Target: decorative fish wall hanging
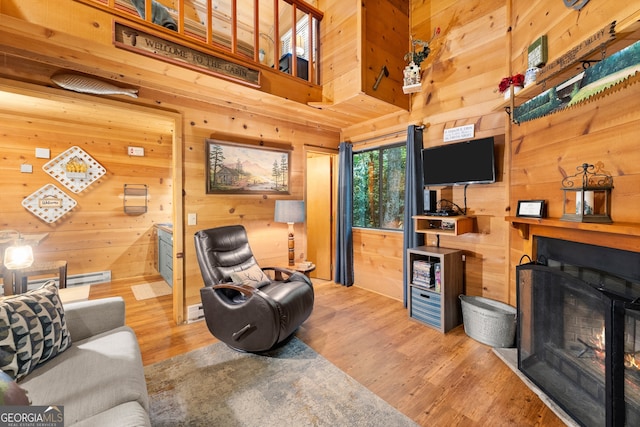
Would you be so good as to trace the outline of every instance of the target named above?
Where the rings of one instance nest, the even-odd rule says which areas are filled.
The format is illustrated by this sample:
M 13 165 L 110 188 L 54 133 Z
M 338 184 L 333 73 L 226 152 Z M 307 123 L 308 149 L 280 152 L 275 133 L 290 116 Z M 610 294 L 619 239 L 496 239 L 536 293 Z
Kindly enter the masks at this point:
M 101 80 L 86 76 L 66 73 L 53 75 L 50 79 L 57 85 L 66 89 L 82 93 L 86 93 L 100 95 L 126 95 L 135 98 L 139 97 L 137 96 L 138 89 L 128 88 L 122 88 Z

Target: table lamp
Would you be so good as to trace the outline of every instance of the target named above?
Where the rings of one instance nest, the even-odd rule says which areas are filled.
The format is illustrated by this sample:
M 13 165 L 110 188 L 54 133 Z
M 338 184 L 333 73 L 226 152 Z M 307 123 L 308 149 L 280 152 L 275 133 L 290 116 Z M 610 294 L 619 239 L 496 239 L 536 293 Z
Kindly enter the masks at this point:
M 24 240 L 19 232 L 11 231 L 8 233 L 13 233 L 17 234 L 17 238 L 14 240 L 13 244 L 7 247 L 4 254 L 3 263 L 4 267 L 11 270 L 27 268 L 33 264 L 34 260 L 33 251 L 31 246 L 24 243 Z
M 289 266 L 293 266 L 295 257 L 294 254 L 294 223 L 304 222 L 305 218 L 305 210 L 304 201 L 300 200 L 276 200 L 275 209 L 274 222 L 288 223 L 288 254 Z

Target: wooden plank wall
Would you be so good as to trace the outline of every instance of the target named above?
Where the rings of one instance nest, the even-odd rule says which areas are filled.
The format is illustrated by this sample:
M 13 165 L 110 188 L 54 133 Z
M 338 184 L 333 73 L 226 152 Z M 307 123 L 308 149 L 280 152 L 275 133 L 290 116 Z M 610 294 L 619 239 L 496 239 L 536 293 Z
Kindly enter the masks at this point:
M 637 149 L 637 131 L 640 127 L 640 84 L 635 84 L 596 101 L 513 127 L 510 206 L 513 213 L 519 200 L 538 199 L 548 200 L 548 217 L 559 218 L 562 214 L 564 197 L 560 185 L 564 176 L 576 173 L 576 168 L 583 163 L 604 162 L 604 168 L 612 174 L 614 181 L 611 210 L 613 222 L 627 222 L 640 224 L 640 153 Z M 529 43 L 545 33 L 549 40 L 549 60 L 557 58 L 586 39 L 612 21 L 624 22 L 634 15 L 638 20 L 640 9 L 636 1 L 617 4 L 609 2 L 591 2 L 579 13 L 563 6 L 561 2 L 518 2 L 513 11 L 513 68 L 520 71 L 526 64 L 526 49 Z M 557 228 L 544 233 L 614 247 L 622 246 L 640 248 L 640 239 L 595 232 L 569 233 Z M 513 229 L 510 236 L 511 292 L 511 303 L 515 304 L 515 267 L 523 253 L 531 253 L 531 241 L 522 239 Z M 576 73 L 580 71 L 581 64 L 574 66 Z
M 201 77 L 194 72 L 163 64 L 168 70 L 161 78 L 172 83 L 176 90 L 168 94 L 153 87 L 141 87 L 139 100 L 133 101 L 125 97 L 118 113 L 96 133 L 95 123 L 86 117 L 105 115 L 103 108 L 110 101 L 86 95 L 62 95 L 61 105 L 74 104 L 77 97 L 93 100 L 94 110 L 70 120 L 49 111 L 55 132 L 48 130 L 46 124 L 30 125 L 37 117 L 26 115 L 18 125 L 10 125 L 25 114 L 8 107 L 1 119 L 19 139 L 3 138 L 2 148 L 10 147 L 11 161 L 1 166 L 3 188 L 13 181 L 20 164 L 26 159 L 34 162 L 34 171 L 43 163 L 33 159 L 33 146 L 43 139 L 54 155 L 70 143 L 83 144 L 110 172 L 90 195 L 94 198 L 80 203 L 87 213 L 105 214 L 96 220 L 84 215 L 74 229 L 67 221 L 78 216 L 62 218 L 55 227 L 70 231 L 64 236 L 51 235 L 40 249 L 50 251 L 52 256 L 72 259 L 70 275 L 79 271 L 114 270 L 114 278 L 125 279 L 153 273 L 152 228 L 154 223 L 171 221 L 172 209 L 170 205 L 173 189 L 170 181 L 171 145 L 158 154 L 165 168 L 160 171 L 150 160 L 150 154 L 143 159 L 121 157 L 119 150 L 127 145 L 143 146 L 149 154 L 154 151 L 154 144 L 166 143 L 170 131 L 156 126 L 153 118 L 138 118 L 130 113 L 136 103 L 160 110 L 171 110 L 182 119 L 184 212 L 197 214 L 198 225 L 184 227 L 184 306 L 200 302 L 199 292 L 202 282 L 194 251 L 193 234 L 199 229 L 231 224 L 244 224 L 247 228 L 253 251 L 261 265 L 285 265 L 287 261 L 287 225 L 273 222 L 275 197 L 259 195 L 207 195 L 205 183 L 205 139 L 211 137 L 255 145 L 262 143 L 290 147 L 292 151 L 291 194 L 279 198 L 304 199 L 306 185 L 304 144 L 322 148 L 337 148 L 340 134 L 294 116 L 289 123 L 277 110 L 268 108 L 268 100 L 259 96 L 245 102 L 262 104 L 263 114 L 248 112 L 246 108 L 223 107 L 198 100 L 198 86 L 178 81 L 171 73 Z M 76 21 L 96 20 L 99 24 L 89 26 L 100 34 L 90 34 L 96 40 L 101 40 L 105 45 L 93 50 L 110 58 L 100 60 L 101 73 L 116 73 L 126 80 L 142 74 L 147 78 L 158 69 L 158 62 L 141 56 L 132 61 L 131 54 L 111 47 L 110 18 L 69 0 Z M 116 213 L 122 212 L 121 184 L 135 178 L 135 183 L 153 179 L 149 214 L 121 219 Z M 41 230 L 43 226 L 20 206 L 21 198 L 42 185 L 43 178 L 28 181 L 28 191 L 16 188 L 7 201 L 10 206 L 18 206 L 0 227 L 18 228 L 26 232 Z M 17 61 L 10 56 L 3 61 L 7 66 L 0 74 L 44 85 L 51 85 L 50 76 L 60 68 L 53 65 L 26 66 L 34 63 Z M 82 26 L 68 24 L 58 11 L 50 9 L 50 24 L 65 42 L 66 49 L 85 48 L 80 39 L 64 36 L 68 32 L 81 32 Z M 296 225 L 296 257 L 305 259 L 306 243 L 303 225 Z M 37 24 L 45 22 L 39 9 L 14 11 L 13 7 L 2 10 L 28 16 Z M 113 216 L 112 220 L 122 224 L 126 231 L 121 232 L 108 220 Z M 220 80 L 219 86 L 232 90 L 236 85 Z M 39 99 L 29 101 L 29 108 L 39 105 Z M 117 248 L 112 251 L 114 235 L 118 237 Z M 144 266 L 135 264 L 133 259 L 144 260 Z M 54 89 L 51 93 L 64 94 L 63 89 Z M 144 232 L 148 233 L 138 240 L 134 237 Z M 110 197 L 104 198 L 103 189 L 108 191 Z M 194 97 L 182 89 L 189 87 Z M 94 245 L 89 252 L 84 245 Z M 330 177 L 309 177 L 313 180 Z M 122 128 L 118 122 L 129 123 Z
M 411 2 L 411 26 L 413 37 L 428 40 L 438 26 L 442 31 L 431 43 L 432 53 L 422 65 L 423 90 L 419 93 L 406 96 L 411 98 L 412 112 L 405 114 L 397 114 L 343 130 L 344 139 L 360 140 L 406 129 L 407 125 L 414 123 L 427 125 L 423 135 L 424 147 L 443 144 L 443 129 L 474 123 L 476 137 L 496 136 L 498 180 L 495 184 L 469 186 L 467 190 L 467 204 L 470 214 L 476 217 L 475 233 L 457 237 L 441 236 L 440 245 L 463 250 L 466 256 L 465 273 L 466 293 L 507 301 L 506 266 L 508 228 L 503 218 L 508 204 L 508 160 L 505 141 L 505 112 L 494 110 L 501 98 L 494 92 L 505 67 L 506 8 L 503 0 L 457 2 L 445 1 Z M 356 272 L 356 285 L 402 300 L 402 236 L 365 232 L 357 233 L 358 239 L 354 244 Z M 460 206 L 464 206 L 464 189 L 450 187 L 444 191 Z M 428 236 L 427 244 L 436 245 L 435 236 Z
M 507 116 L 500 108 L 501 96 L 496 90 L 501 77 L 526 70 L 527 46 L 542 34 L 548 35 L 550 59 L 561 55 L 612 21 L 625 22 L 638 20 L 638 5 L 630 3 L 615 5 L 609 2 L 590 2 L 581 13 L 570 9 L 561 2 L 460 1 L 412 1 L 411 24 L 413 35 L 427 40 L 437 26 L 442 33 L 432 41 L 432 54 L 422 65 L 423 90 L 412 96 L 412 110 L 408 115 L 396 114 L 343 129 L 343 139 L 355 141 L 401 131 L 408 124 L 425 124 L 424 146 L 441 145 L 443 129 L 471 123 L 476 124 L 476 137 L 505 135 L 499 145 L 499 178 L 496 184 L 470 186 L 467 191 L 467 203 L 472 215 L 476 216 L 476 233 L 440 239 L 443 246 L 461 249 L 466 253 L 465 278 L 466 293 L 497 299 L 515 305 L 515 266 L 522 255 L 530 251 L 532 242 L 522 239 L 503 218 L 515 212 L 518 200 L 546 198 L 550 200 L 550 215 L 558 218 L 562 195 L 560 184 L 562 173 L 584 162 L 603 161 L 613 173 L 615 185 L 612 208 L 614 220 L 640 223 L 638 216 L 638 158 L 633 146 L 635 139 L 633 132 L 638 128 L 638 84 L 606 98 L 557 115 L 516 126 L 510 125 Z M 371 249 L 381 247 L 379 235 L 362 232 L 356 244 L 356 285 L 377 291 L 392 282 L 389 294 L 397 295 L 402 259 L 400 253 L 394 259 L 386 245 L 384 251 L 388 257 L 379 268 Z M 453 200 L 459 204 L 463 199 L 462 189 L 452 188 Z M 597 240 L 615 242 L 623 237 L 598 236 Z M 358 273 L 358 265 L 369 267 L 365 277 Z M 427 244 L 435 244 L 430 237 Z
M 321 43 L 322 49 L 322 61 L 320 65 L 320 72 L 323 85 L 323 101 L 330 102 L 338 102 L 345 98 L 349 98 L 361 90 L 361 59 L 359 45 L 361 34 L 359 30 L 360 22 L 358 15 L 359 2 L 351 0 L 323 0 L 319 6 L 325 13 L 322 23 Z
M 409 51 L 409 27 L 408 23 L 409 5 L 409 0 L 363 0 L 362 5 L 363 35 L 362 40 L 363 44 L 362 51 L 363 62 L 362 69 L 362 91 L 368 95 L 408 110 L 408 99 L 402 91 L 403 77 L 403 70 L 406 64 L 402 55 L 398 55 L 398 46 L 406 46 L 407 52 Z M 384 65 L 388 71 L 388 76 L 381 79 L 376 89 L 373 88 Z
M 35 260 L 42 261 L 63 259 L 68 261 L 68 275 L 100 271 L 111 271 L 113 280 L 156 275 L 154 223 L 171 222 L 172 210 L 171 154 L 173 135 L 173 120 L 130 106 L 125 116 L 121 110 L 126 104 L 119 105 L 106 102 L 86 102 L 88 97 L 59 96 L 52 89 L 39 94 L 13 87 L 11 93 L 3 93 L 3 107 L 9 98 L 16 110 L 0 109 L 0 126 L 3 136 L 0 140 L 0 149 L 3 153 L 0 169 L 3 197 L 0 213 L 0 229 L 14 229 L 24 233 L 49 233 L 48 237 L 34 249 Z M 74 193 L 58 182 L 42 169 L 50 159 L 35 158 L 36 147 L 50 150 L 51 160 L 73 146 L 79 146 L 106 169 L 106 174 L 80 193 Z M 77 202 L 77 206 L 57 221 L 49 224 L 26 210 L 20 202 L 46 184 L 53 184 Z M 148 212 L 142 215 L 126 215 L 123 210 L 123 184 L 148 184 Z M 128 156 L 127 146 L 142 147 L 146 153 L 144 157 Z M 20 173 L 21 164 L 32 164 L 33 173 Z M 56 106 L 54 112 L 44 105 L 49 103 Z
M 224 225 L 241 224 L 246 227 L 253 252 L 262 266 L 287 266 L 287 224 L 275 223 L 273 219 L 276 199 L 292 199 L 300 200 L 305 197 L 305 178 L 311 182 L 315 179 L 330 179 L 330 177 L 305 177 L 305 161 L 304 144 L 311 143 L 318 147 L 336 148 L 339 141 L 337 133 L 329 133 L 310 127 L 288 123 L 268 117 L 186 101 L 182 106 L 174 105 L 184 114 L 185 127 L 184 164 L 184 199 L 185 213 L 197 213 L 198 226 L 185 226 L 185 294 L 187 305 L 199 301 L 199 289 L 203 284 L 195 254 L 193 236 L 196 230 Z M 255 145 L 261 141 L 292 147 L 290 196 L 270 195 L 226 195 L 206 194 L 205 181 L 205 139 L 210 137 Z M 305 260 L 307 243 L 303 224 L 296 224 L 294 228 L 297 261 Z
M 262 263 L 285 261 L 285 224 L 272 224 L 274 197 L 205 195 L 204 139 L 213 136 L 252 143 L 263 141 L 293 146 L 293 199 L 305 196 L 303 144 L 336 147 L 339 140 L 358 141 L 405 130 L 408 124 L 425 124 L 424 146 L 441 145 L 444 129 L 474 123 L 477 137 L 495 136 L 498 143 L 499 180 L 496 184 L 470 186 L 467 190 L 467 206 L 476 218 L 475 233 L 441 239 L 441 246 L 463 249 L 466 256 L 465 275 L 466 293 L 514 303 L 512 266 L 529 243 L 520 241 L 504 217 L 512 213 L 518 199 L 551 197 L 551 213 L 557 216 L 558 166 L 568 169 L 582 162 L 583 155 L 598 156 L 615 171 L 613 220 L 638 221 L 637 156 L 633 152 L 634 130 L 638 128 L 637 87 L 626 89 L 601 101 L 521 126 L 509 126 L 505 112 L 496 107 L 501 101 L 496 84 L 512 70 L 524 71 L 526 46 L 545 32 L 550 39 L 550 57 L 561 54 L 612 20 L 623 20 L 638 13 L 638 5 L 593 1 L 581 12 L 572 11 L 559 2 L 517 2 L 501 0 L 438 1 L 411 1 L 411 31 L 415 37 L 427 40 L 438 26 L 442 33 L 432 41 L 432 53 L 422 66 L 423 88 L 419 94 L 409 95 L 412 111 L 396 113 L 342 129 L 341 135 L 320 123 L 287 116 L 273 98 L 247 95 L 237 84 L 219 83 L 192 71 L 140 57 L 112 48 L 110 18 L 95 10 L 68 0 L 68 12 L 52 6 L 38 7 L 26 2 L 0 1 L 3 12 L 51 30 L 29 35 L 29 25 L 15 29 L 14 36 L 31 43 L 34 60 L 48 55 L 49 64 L 75 64 L 78 69 L 104 77 L 117 74 L 119 80 L 131 84 L 144 77 L 149 86 L 141 88 L 140 103 L 175 110 L 183 119 L 184 212 L 198 214 L 198 227 L 185 227 L 185 296 L 188 304 L 197 301 L 201 282 L 190 238 L 197 228 L 241 222 L 248 227 L 253 248 Z M 11 136 L 0 141 L 7 160 L 0 167 L 2 183 L 14 182 L 17 176 L 24 188 L 39 188 L 47 178 L 35 173 L 27 180 L 15 171 L 27 159 L 40 169 L 42 161 L 33 159 L 33 144 L 46 142 L 54 154 L 71 143 L 86 145 L 111 173 L 81 199 L 81 208 L 69 218 L 74 220 L 88 208 L 97 213 L 97 219 L 55 227 L 71 233 L 52 237 L 47 242 L 71 258 L 82 257 L 77 249 L 93 255 L 92 261 L 73 261 L 72 268 L 99 269 L 94 260 L 106 255 L 113 268 L 130 263 L 126 246 L 139 255 L 150 242 L 146 233 L 152 222 L 165 222 L 169 215 L 170 185 L 166 178 L 152 194 L 153 213 L 156 217 L 142 225 L 125 216 L 125 229 L 137 232 L 109 231 L 109 237 L 117 236 L 120 249 L 110 253 L 112 241 L 101 230 L 110 226 L 110 217 L 120 213 L 119 189 L 126 180 L 145 176 L 150 180 L 170 176 L 168 166 L 143 165 L 117 151 L 127 144 L 149 147 L 151 153 L 170 133 L 157 128 L 140 134 L 117 125 L 103 126 L 98 134 L 85 120 L 49 123 L 18 110 L 0 112 L 4 127 Z M 318 6 L 327 12 L 322 74 L 334 99 L 353 97 L 353 83 L 360 83 L 360 47 L 362 18 L 358 2 L 329 0 Z M 400 238 L 394 233 L 359 233 L 355 238 L 356 285 L 400 299 L 403 264 Z M 12 207 L 1 226 L 37 231 L 43 228 L 31 214 Z M 3 69 L 21 80 L 46 84 L 51 67 Z M 205 102 L 206 96 L 218 96 L 223 87 L 233 108 Z M 28 191 L 11 187 L 6 206 L 16 206 Z M 265 81 L 265 87 L 284 94 L 297 86 Z M 462 187 L 448 190 L 456 204 L 463 205 Z M 136 275 L 147 274 L 149 263 L 130 265 Z M 261 108 L 261 114 L 249 112 L 238 103 L 244 98 L 246 107 Z M 85 51 L 81 36 L 91 40 L 91 51 Z M 59 43 L 60 52 L 53 52 L 48 43 Z M 102 250 L 85 246 L 95 239 Z M 173 93 L 161 91 L 170 81 Z M 304 229 L 297 227 L 295 236 L 304 236 Z M 297 248 L 303 248 L 306 242 L 298 240 Z M 398 142 L 394 138 L 377 142 Z
M 5 154 L 0 171 L 0 180 L 9 191 L 5 192 L 0 229 L 16 228 L 23 232 L 50 232 L 50 237 L 37 249 L 36 256 L 42 259 L 69 259 L 69 274 L 106 270 L 111 270 L 114 280 L 157 274 L 154 267 L 155 254 L 154 223 L 171 222 L 171 134 L 164 122 L 135 116 L 127 104 L 121 104 L 120 109 L 106 124 L 97 125 L 90 120 L 91 115 L 105 114 L 105 106 L 99 99 L 93 104 L 100 112 L 85 110 L 86 116 L 77 115 L 72 118 L 44 117 L 12 111 L 2 111 L 0 123 L 6 136 L 0 146 Z M 183 99 L 180 105 L 165 95 L 157 94 L 156 102 L 180 112 L 186 125 L 184 129 L 184 213 L 197 213 L 198 225 L 185 227 L 184 258 L 185 305 L 199 302 L 199 289 L 203 285 L 196 259 L 192 235 L 199 229 L 241 223 L 247 228 L 254 253 L 262 265 L 287 265 L 287 225 L 273 222 L 275 199 L 303 199 L 305 190 L 305 161 L 303 145 L 311 141 L 318 147 L 336 147 L 339 135 L 300 125 L 288 124 L 279 120 Z M 290 196 L 242 195 L 206 195 L 205 166 L 205 138 L 212 138 L 257 145 L 261 140 L 292 148 Z M 97 159 L 109 171 L 105 177 L 76 197 L 80 206 L 53 225 L 48 225 L 25 211 L 20 204 L 23 198 L 46 183 L 55 182 L 40 169 L 47 160 L 35 159 L 35 147 L 50 148 L 53 156 L 73 145 L 79 145 Z M 122 211 L 122 183 L 148 183 L 150 187 L 149 212 L 139 216 L 127 216 Z M 303 223 L 295 226 L 297 259 L 304 260 L 306 255 L 306 241 Z M 125 149 L 128 145 L 144 147 L 146 156 L 142 158 L 128 156 Z M 34 175 L 19 174 L 20 163 L 33 163 Z M 20 186 L 7 185 L 17 177 L 24 180 Z M 58 101 L 62 104 L 71 102 L 73 98 L 62 96 Z M 166 133 L 159 131 L 162 124 Z M 147 127 L 140 123 L 153 123 Z

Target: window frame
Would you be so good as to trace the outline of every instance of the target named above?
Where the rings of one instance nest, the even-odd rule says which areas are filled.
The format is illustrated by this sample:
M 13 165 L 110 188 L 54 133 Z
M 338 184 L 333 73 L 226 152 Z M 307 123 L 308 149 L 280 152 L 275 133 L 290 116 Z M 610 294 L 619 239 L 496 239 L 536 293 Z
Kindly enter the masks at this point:
M 405 155 L 404 159 L 405 167 L 401 170 L 406 180 L 406 140 L 394 143 L 366 148 L 352 152 L 352 156 L 354 156 L 374 151 L 378 151 L 378 163 L 377 172 L 379 175 L 377 186 L 378 198 L 377 206 L 378 212 L 377 222 L 382 225 L 384 223 L 383 218 L 384 213 L 383 204 L 383 199 L 384 181 L 383 177 L 384 165 L 384 152 L 393 149 L 405 149 Z M 405 225 L 403 220 L 402 225 L 398 228 L 390 228 L 381 226 L 371 227 L 360 225 L 356 225 L 351 211 L 353 228 L 365 230 L 382 231 L 403 232 Z M 352 189 L 352 205 L 355 209 L 355 199 L 356 194 L 354 185 Z M 353 183 L 355 184 L 355 170 L 352 170 L 352 175 Z M 404 211 L 404 197 L 401 204 L 402 212 Z

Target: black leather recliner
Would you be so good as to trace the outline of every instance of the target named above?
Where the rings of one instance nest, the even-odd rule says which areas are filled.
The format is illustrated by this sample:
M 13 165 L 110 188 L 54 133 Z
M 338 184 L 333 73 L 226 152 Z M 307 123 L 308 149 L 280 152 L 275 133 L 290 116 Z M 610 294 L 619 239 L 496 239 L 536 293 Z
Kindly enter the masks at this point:
M 288 338 L 311 314 L 314 302 L 314 292 L 311 282 L 304 274 L 276 267 L 259 268 L 250 248 L 246 232 L 242 225 L 234 225 L 198 231 L 194 236 L 197 258 L 205 285 L 200 291 L 207 325 L 211 333 L 218 339 L 234 349 L 250 352 L 261 352 L 271 349 Z M 257 270 L 258 277 L 264 271 L 272 274 L 273 280 L 262 277 L 240 283 L 238 278 L 240 274 Z

